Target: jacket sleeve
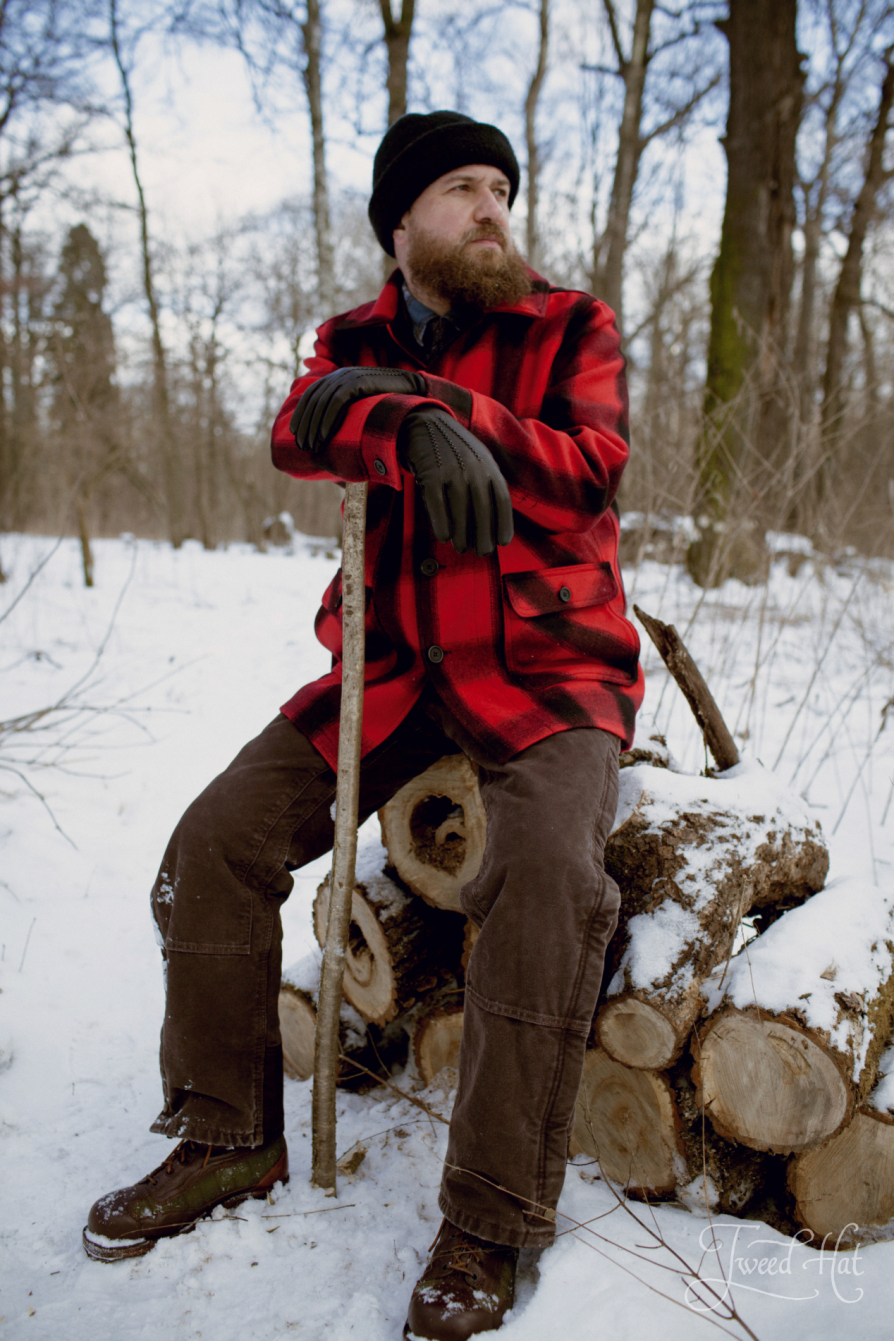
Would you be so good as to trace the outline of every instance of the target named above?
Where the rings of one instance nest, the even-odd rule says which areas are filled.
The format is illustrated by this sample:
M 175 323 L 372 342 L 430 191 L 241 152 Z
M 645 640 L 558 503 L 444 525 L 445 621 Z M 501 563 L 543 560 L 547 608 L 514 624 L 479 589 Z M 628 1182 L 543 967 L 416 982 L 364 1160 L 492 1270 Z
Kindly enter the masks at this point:
M 274 422 L 271 445 L 273 463 L 276 467 L 297 478 L 316 480 L 327 479 L 348 482 L 370 481 L 385 484 L 399 490 L 403 488 L 403 472 L 398 461 L 396 447 L 398 433 L 407 415 L 422 404 L 434 404 L 449 411 L 468 425 L 472 407 L 471 392 L 443 379 L 426 375 L 431 397 L 391 394 L 366 397 L 350 406 L 336 434 L 321 453 L 311 453 L 298 448 L 289 427 L 292 414 L 302 394 L 314 381 L 342 366 L 335 358 L 328 343 L 328 324 L 318 329 L 314 355 L 307 362 L 307 373 L 295 380 L 288 396 Z
M 553 361 L 542 401 L 535 417 L 515 417 L 500 401 L 479 392 L 472 392 L 472 411 L 468 426 L 491 450 L 509 484 L 514 508 L 550 533 L 583 532 L 592 528 L 614 499 L 629 454 L 628 401 L 624 360 L 612 310 L 587 295 L 581 295 L 572 309 Z
M 629 455 L 627 391 L 624 360 L 611 308 L 587 295 L 579 294 L 565 317 L 558 340 L 552 320 L 533 323 L 519 375 L 537 383 L 539 367 L 550 366 L 545 388 L 528 415 L 516 416 L 497 398 L 424 373 L 431 398 L 391 394 L 364 398 L 350 407 L 337 433 L 322 454 L 310 454 L 297 448 L 287 425 L 303 391 L 315 380 L 339 366 L 329 346 L 326 326 L 321 327 L 307 374 L 296 380 L 274 424 L 272 443 L 274 465 L 290 474 L 304 479 L 370 480 L 402 489 L 402 472 L 396 453 L 396 438 L 406 415 L 421 404 L 434 403 L 449 411 L 491 450 L 509 485 L 514 509 L 550 533 L 589 531 L 613 501 Z M 524 388 L 512 387 L 505 398 L 524 401 Z

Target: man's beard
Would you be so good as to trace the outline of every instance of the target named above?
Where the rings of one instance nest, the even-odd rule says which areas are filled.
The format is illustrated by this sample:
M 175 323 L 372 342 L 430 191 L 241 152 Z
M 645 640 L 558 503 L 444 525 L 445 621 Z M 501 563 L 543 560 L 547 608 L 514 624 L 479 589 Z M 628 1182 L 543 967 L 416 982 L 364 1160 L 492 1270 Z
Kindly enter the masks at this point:
M 414 231 L 408 239 L 407 267 L 412 279 L 456 308 L 469 307 L 485 309 L 516 302 L 531 292 L 531 283 L 524 261 L 515 248 L 510 238 L 495 224 L 482 224 L 471 229 L 455 244 L 447 246 L 426 232 Z M 503 252 L 499 257 L 489 249 L 477 255 L 471 254 L 467 244 L 481 238 L 492 238 L 499 241 Z

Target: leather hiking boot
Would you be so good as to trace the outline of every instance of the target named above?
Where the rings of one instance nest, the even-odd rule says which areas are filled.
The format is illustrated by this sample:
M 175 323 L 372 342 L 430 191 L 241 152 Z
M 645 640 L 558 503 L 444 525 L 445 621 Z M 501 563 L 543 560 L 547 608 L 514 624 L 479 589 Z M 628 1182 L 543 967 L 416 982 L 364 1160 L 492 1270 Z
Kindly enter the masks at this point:
M 87 1256 L 101 1262 L 144 1255 L 159 1238 L 187 1232 L 220 1203 L 230 1208 L 250 1196 L 262 1198 L 277 1181 L 288 1182 L 288 1152 L 283 1135 L 259 1148 L 229 1148 L 202 1144 L 189 1140 L 182 1141 L 162 1164 L 140 1182 L 101 1197 L 92 1207 L 82 1237 Z
M 479 1333 L 499 1329 L 505 1313 L 513 1306 L 518 1249 L 485 1241 L 463 1231 L 444 1220 L 432 1249 L 430 1261 L 414 1290 L 404 1331 L 404 1337 L 424 1338 L 428 1341 L 461 1341 Z

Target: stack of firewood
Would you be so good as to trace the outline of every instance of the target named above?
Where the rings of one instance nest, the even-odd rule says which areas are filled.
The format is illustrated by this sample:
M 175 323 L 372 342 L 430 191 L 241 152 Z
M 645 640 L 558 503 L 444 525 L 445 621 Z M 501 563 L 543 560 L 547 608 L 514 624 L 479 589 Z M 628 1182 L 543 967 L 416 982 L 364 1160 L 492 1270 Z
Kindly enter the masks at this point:
M 873 1089 L 894 1021 L 894 897 L 852 880 L 823 888 L 829 861 L 817 821 L 758 764 L 741 764 L 713 778 L 674 772 L 661 742 L 622 757 L 621 800 L 605 863 L 621 889 L 623 903 L 585 1064 L 571 1147 L 635 1197 L 678 1200 L 694 1209 L 756 1215 L 790 1230 L 800 1224 L 839 1246 L 879 1236 L 894 1219 L 894 1116 L 873 1106 Z M 406 1061 L 409 1047 L 423 1083 L 456 1064 L 462 1028 L 463 973 L 476 933 L 459 912 L 458 891 L 478 871 L 487 825 L 473 769 L 463 755 L 453 754 L 407 785 L 380 813 L 382 843 L 367 844 L 359 853 L 342 1014 L 342 1084 L 369 1085 Z M 280 1006 L 287 1070 L 299 1079 L 311 1076 L 319 955 L 285 974 Z M 322 883 L 313 910 L 317 940 L 324 941 L 329 891 Z

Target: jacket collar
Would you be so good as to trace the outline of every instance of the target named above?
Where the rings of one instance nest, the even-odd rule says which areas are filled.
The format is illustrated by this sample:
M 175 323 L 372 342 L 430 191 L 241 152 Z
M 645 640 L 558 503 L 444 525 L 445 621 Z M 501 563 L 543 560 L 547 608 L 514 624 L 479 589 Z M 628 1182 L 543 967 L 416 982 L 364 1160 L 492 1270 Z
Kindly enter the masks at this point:
M 403 277 L 399 269 L 394 269 L 374 303 L 363 305 L 337 320 L 337 329 L 348 329 L 376 325 L 385 325 L 394 321 L 398 314 Z M 514 304 L 504 304 L 488 310 L 482 314 L 488 316 L 495 313 L 512 313 L 537 318 L 543 317 L 546 313 L 550 284 L 529 267 L 527 268 L 532 282 L 532 292 Z

